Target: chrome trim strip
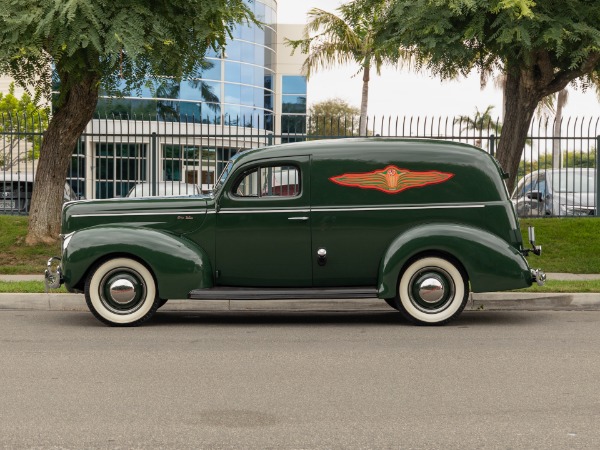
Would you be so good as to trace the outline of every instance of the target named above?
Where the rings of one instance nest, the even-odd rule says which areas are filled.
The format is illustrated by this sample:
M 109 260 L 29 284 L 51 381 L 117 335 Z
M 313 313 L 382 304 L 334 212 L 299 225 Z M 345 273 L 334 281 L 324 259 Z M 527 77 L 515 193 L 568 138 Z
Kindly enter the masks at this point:
M 383 210 L 381 211 L 390 210 L 415 210 L 438 209 L 457 209 L 480 208 L 486 207 L 486 204 L 464 204 L 460 205 L 442 205 L 420 206 L 395 206 L 373 207 L 356 207 L 352 208 L 334 207 L 317 207 L 312 209 L 312 211 L 327 212 L 333 212 L 340 211 L 344 212 L 351 211 L 374 211 Z
M 167 212 L 154 211 L 152 212 L 131 212 L 109 213 L 101 213 L 79 214 L 75 214 L 70 217 L 105 217 L 128 216 L 150 216 L 173 215 L 191 215 L 206 214 L 206 211 L 189 211 Z
M 230 208 L 226 209 L 222 209 L 217 212 L 227 214 L 250 213 L 248 214 L 263 213 L 310 213 L 311 209 L 295 209 L 291 208 L 285 209 L 284 208 L 278 209 L 237 209 Z
M 244 213 L 266 213 L 289 212 L 299 213 L 302 212 L 336 212 L 365 211 L 409 210 L 442 209 L 457 209 L 480 208 L 485 208 L 486 204 L 439 204 L 441 205 L 419 206 L 379 206 L 369 207 L 365 206 L 349 207 L 317 207 L 310 209 L 293 209 L 289 208 L 273 209 L 247 209 L 249 208 L 239 209 L 229 208 L 219 210 L 219 213 L 229 214 Z

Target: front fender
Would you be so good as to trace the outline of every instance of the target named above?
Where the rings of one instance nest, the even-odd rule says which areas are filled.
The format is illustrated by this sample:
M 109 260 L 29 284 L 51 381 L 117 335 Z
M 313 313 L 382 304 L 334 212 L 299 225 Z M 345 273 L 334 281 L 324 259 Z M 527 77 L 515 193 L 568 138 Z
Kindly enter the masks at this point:
M 497 236 L 481 229 L 459 224 L 444 223 L 442 224 L 430 224 L 412 228 L 397 237 L 389 247 L 380 265 L 378 283 L 378 297 L 383 298 L 391 298 L 395 296 L 399 276 L 407 263 L 416 256 L 422 253 L 437 253 L 449 255 L 462 264 L 467 273 L 473 292 L 487 292 L 523 288 L 531 286 L 532 282 L 529 266 L 519 251 Z
M 74 233 L 63 253 L 62 264 L 63 277 L 67 289 L 82 288 L 85 281 L 84 277 L 92 266 L 98 261 L 109 256 L 130 256 L 146 264 L 154 274 L 157 282 L 159 296 L 166 299 L 173 298 L 186 298 L 191 290 L 213 287 L 212 267 L 206 252 L 187 239 L 170 234 L 163 231 L 143 228 L 108 227 L 100 226 L 85 229 Z

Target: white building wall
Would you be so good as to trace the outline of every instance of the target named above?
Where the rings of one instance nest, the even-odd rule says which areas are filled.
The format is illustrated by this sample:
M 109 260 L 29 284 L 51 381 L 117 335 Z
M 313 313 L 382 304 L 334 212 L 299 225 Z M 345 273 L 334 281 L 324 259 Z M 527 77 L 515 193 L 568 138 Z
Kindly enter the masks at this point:
M 303 65 L 306 55 L 297 50 L 292 54 L 292 48 L 285 43 L 285 39 L 302 39 L 303 33 L 304 25 L 298 24 L 278 24 L 276 48 L 277 58 L 277 64 L 275 69 L 276 77 L 276 88 L 275 113 L 278 118 L 277 122 L 280 126 L 280 115 L 282 111 L 281 107 L 282 103 L 282 76 L 289 75 L 301 75 Z M 278 125 L 277 130 L 281 130 Z

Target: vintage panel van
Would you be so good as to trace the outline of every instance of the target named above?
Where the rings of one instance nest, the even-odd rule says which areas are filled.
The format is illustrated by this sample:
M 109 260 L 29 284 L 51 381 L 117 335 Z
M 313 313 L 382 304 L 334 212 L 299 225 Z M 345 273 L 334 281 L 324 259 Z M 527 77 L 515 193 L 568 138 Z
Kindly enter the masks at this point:
M 46 280 L 51 288 L 64 283 L 70 292 L 83 292 L 91 312 L 102 322 L 112 325 L 137 325 L 149 319 L 168 299 L 227 299 L 380 298 L 416 324 L 443 324 L 462 312 L 470 293 L 524 288 L 545 279 L 544 272 L 530 269 L 525 257 L 529 252 L 541 253 L 531 236 L 533 249 L 524 248 L 516 215 L 503 179 L 505 175 L 494 158 L 476 147 L 445 141 L 360 138 L 286 144 L 242 152 L 229 162 L 210 195 L 161 198 L 135 198 L 70 202 L 62 211 L 62 256 L 49 259 Z

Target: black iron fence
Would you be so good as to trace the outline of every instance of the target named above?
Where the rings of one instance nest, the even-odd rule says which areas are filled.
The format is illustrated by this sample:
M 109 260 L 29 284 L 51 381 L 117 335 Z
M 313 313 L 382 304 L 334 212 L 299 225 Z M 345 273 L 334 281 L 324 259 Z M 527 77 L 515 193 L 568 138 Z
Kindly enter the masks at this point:
M 310 117 L 298 115 L 281 115 L 267 125 L 242 118 L 222 126 L 218 120 L 202 123 L 192 118 L 180 118 L 176 121 L 117 118 L 92 119 L 78 141 L 65 181 L 64 200 L 159 195 L 192 195 L 211 190 L 229 159 L 239 152 L 249 149 L 283 143 L 309 140 L 359 137 L 362 123 L 355 117 Z M 600 118 L 565 118 L 558 124 L 546 117 L 533 121 L 520 163 L 517 186 L 511 194 L 520 217 L 595 216 L 599 178 L 597 174 L 597 154 L 600 147 Z M 0 117 L 0 214 L 27 214 L 45 125 L 40 117 L 16 117 L 5 115 Z M 368 118 L 366 136 L 438 139 L 467 143 L 481 148 L 494 155 L 501 137 L 501 123 L 485 117 L 400 117 Z

